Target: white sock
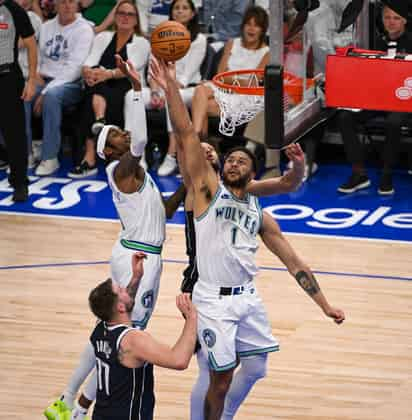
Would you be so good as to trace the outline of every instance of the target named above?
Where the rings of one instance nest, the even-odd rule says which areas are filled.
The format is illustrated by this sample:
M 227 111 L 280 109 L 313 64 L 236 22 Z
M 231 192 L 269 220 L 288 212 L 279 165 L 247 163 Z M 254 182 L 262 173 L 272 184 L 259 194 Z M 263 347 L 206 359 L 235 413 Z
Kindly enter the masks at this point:
M 210 380 L 209 371 L 209 367 L 208 362 L 204 354 L 200 348 L 197 353 L 197 359 L 199 368 L 199 372 L 197 380 L 192 389 L 191 395 L 190 406 L 190 420 L 204 420 L 204 404 L 205 398 L 209 385 Z
M 90 340 L 81 354 L 79 364 L 73 373 L 63 394 L 63 400 L 71 409 L 73 406 L 73 402 L 79 390 L 81 385 L 95 366 L 96 361 L 93 347 Z
M 241 404 L 245 399 L 256 381 L 266 376 L 266 369 L 267 353 L 241 359 L 241 366 L 234 376 L 228 392 L 225 399 L 224 410 L 220 420 L 232 420 Z
M 71 414 L 71 420 L 82 420 L 86 417 L 87 413 L 87 410 L 80 406 L 77 400 Z

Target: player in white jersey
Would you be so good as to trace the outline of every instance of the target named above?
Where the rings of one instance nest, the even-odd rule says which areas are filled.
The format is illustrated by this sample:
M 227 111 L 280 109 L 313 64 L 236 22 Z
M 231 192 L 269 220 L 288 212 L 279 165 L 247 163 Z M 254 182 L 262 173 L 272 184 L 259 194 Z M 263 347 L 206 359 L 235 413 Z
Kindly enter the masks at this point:
M 226 155 L 223 168 L 223 183 L 219 181 L 206 161 L 197 134 L 194 130 L 187 111 L 179 94 L 178 86 L 168 65 L 162 61 L 153 61 L 151 69 L 152 76 L 165 91 L 172 123 L 184 156 L 185 169 L 192 182 L 194 194 L 194 211 L 199 279 L 194 288 L 192 298 L 198 310 L 198 336 L 204 353 L 209 361 L 210 383 L 205 402 L 204 413 L 205 420 L 220 420 L 225 404 L 230 405 L 231 419 L 253 385 L 253 381 L 249 381 L 249 389 L 242 386 L 239 392 L 233 391 L 231 401 L 224 401 L 231 385 L 234 369 L 238 363 L 253 355 L 256 359 L 256 366 L 265 376 L 267 353 L 278 350 L 278 344 L 272 335 L 268 319 L 254 281 L 257 270 L 254 258 L 257 248 L 256 236 L 259 232 L 267 248 L 278 256 L 299 284 L 320 307 L 324 313 L 338 323 L 343 322 L 345 316 L 342 310 L 330 306 L 309 267 L 301 261 L 284 237 L 275 221 L 267 214 L 262 213 L 256 197 L 247 192 L 247 185 L 254 178 L 256 171 L 256 161 L 253 154 L 245 148 L 234 149 Z
M 140 283 L 131 317 L 134 326 L 144 330 L 151 316 L 157 299 L 162 268 L 161 251 L 165 236 L 165 228 L 166 218 L 172 217 L 184 197 L 185 191 L 183 185 L 164 202 L 157 186 L 151 176 L 139 164 L 147 139 L 145 112 L 143 101 L 140 96 L 140 81 L 138 73 L 132 68 L 126 68 L 126 64 L 118 57 L 118 67 L 130 76 L 133 88 L 127 95 L 126 101 L 132 101 L 125 116 L 125 130 L 109 125 L 102 128 L 97 141 L 97 152 L 100 157 L 108 162 L 106 169 L 109 184 L 122 227 L 117 240 L 113 247 L 110 262 L 111 278 L 122 287 L 126 287 L 132 275 L 130 262 L 133 254 L 137 251 L 143 251 L 147 256 L 144 262 L 144 274 Z M 45 414 L 48 419 L 58 420 L 59 413 L 67 411 L 71 408 L 75 394 L 95 364 L 94 351 L 89 342 L 81 357 L 80 365 L 73 375 L 67 388 L 60 399 L 46 409 Z M 96 376 L 94 372 L 72 413 L 72 419 L 80 420 L 85 417 L 87 410 L 96 396 Z

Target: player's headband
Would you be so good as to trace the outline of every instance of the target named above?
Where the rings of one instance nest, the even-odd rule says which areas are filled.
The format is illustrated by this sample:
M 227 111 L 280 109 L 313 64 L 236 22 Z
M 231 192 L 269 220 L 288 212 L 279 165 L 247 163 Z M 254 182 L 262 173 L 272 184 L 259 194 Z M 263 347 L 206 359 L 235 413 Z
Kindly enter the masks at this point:
M 108 136 L 110 129 L 115 128 L 113 129 L 117 128 L 116 126 L 112 125 L 105 125 L 100 132 L 100 133 L 97 140 L 97 154 L 101 159 L 105 160 L 106 158 L 104 154 L 104 149 L 106 145 L 107 136 Z

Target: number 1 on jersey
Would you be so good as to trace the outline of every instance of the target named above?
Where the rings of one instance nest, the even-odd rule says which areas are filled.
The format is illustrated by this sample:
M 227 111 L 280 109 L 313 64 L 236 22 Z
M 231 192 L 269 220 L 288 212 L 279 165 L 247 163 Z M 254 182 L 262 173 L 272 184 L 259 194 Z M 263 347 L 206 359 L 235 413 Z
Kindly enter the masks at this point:
M 233 227 L 231 230 L 232 234 L 232 245 L 235 245 L 238 228 L 237 227 Z

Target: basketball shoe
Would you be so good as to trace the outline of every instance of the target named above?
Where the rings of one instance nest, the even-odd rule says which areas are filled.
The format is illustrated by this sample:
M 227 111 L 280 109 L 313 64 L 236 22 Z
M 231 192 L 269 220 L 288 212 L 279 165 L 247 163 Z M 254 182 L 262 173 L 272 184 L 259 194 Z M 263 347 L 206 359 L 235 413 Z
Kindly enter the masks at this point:
M 70 420 L 71 415 L 71 411 L 64 401 L 63 402 L 60 398 L 48 406 L 44 412 L 45 417 L 49 420 Z M 69 416 L 67 416 L 67 413 L 69 413 Z

